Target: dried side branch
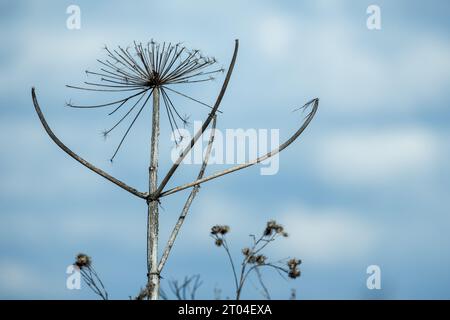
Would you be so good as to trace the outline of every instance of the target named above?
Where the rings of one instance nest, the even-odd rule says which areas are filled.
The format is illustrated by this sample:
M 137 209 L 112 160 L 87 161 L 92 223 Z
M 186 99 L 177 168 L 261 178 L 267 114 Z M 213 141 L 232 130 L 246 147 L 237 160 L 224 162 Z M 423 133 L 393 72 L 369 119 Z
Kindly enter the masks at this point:
M 272 268 L 276 271 L 284 278 L 283 274 L 287 274 L 290 278 L 294 279 L 299 277 L 301 273 L 298 267 L 301 263 L 301 260 L 293 258 L 286 262 L 287 268 L 283 266 L 283 260 L 272 262 L 268 262 L 268 257 L 260 253 L 266 246 L 274 241 L 278 236 L 287 237 L 288 235 L 283 226 L 278 224 L 273 220 L 269 220 L 262 234 L 257 240 L 255 235 L 250 235 L 253 240 L 253 245 L 242 249 L 243 259 L 240 268 L 239 277 L 226 237 L 230 230 L 230 227 L 226 225 L 216 225 L 211 228 L 211 236 L 215 241 L 215 245 L 224 249 L 228 257 L 234 276 L 236 291 L 236 300 L 240 300 L 241 294 L 245 284 L 253 270 L 256 274 L 261 287 L 261 292 L 266 299 L 270 299 L 270 295 L 267 287 L 264 282 L 261 274 L 259 268 L 266 267 Z
M 51 139 L 65 152 L 71 157 L 89 169 L 108 180 L 125 190 L 140 198 L 145 199 L 149 194 L 141 192 L 136 189 L 129 186 L 123 182 L 117 179 L 100 169 L 96 167 L 84 159 L 79 156 L 66 146 L 53 132 L 50 128 L 41 110 L 38 102 L 36 97 L 35 88 L 33 87 L 31 92 L 34 106 L 37 114 L 45 130 Z
M 171 250 L 173 246 L 179 231 L 189 211 L 191 205 L 199 190 L 199 186 L 197 184 L 192 190 L 186 201 L 182 211 L 166 245 L 166 247 L 163 254 L 158 267 L 158 273 L 161 272 L 167 260 Z M 214 140 L 215 136 L 215 132 L 217 116 L 214 116 L 210 135 L 206 151 L 202 165 L 198 175 L 196 179 L 201 179 L 203 176 L 208 163 Z
M 202 282 L 200 279 L 200 275 L 193 275 L 195 276 L 186 277 L 184 278 L 183 282 L 179 283 L 178 280 L 170 280 L 169 285 L 170 290 L 177 300 L 195 300 L 197 291 L 202 284 Z
M 180 164 L 190 151 L 209 125 L 213 118 L 216 114 L 225 93 L 230 79 L 233 71 L 237 56 L 239 44 L 238 38 L 235 41 L 235 46 L 233 56 L 223 84 L 221 90 L 211 111 L 208 117 L 200 129 L 195 135 L 192 139 L 190 143 L 182 152 L 179 157 L 170 169 L 162 181 L 153 197 L 156 198 L 160 195 L 162 191 L 169 181 L 177 169 Z
M 257 268 L 256 267 L 255 271 L 257 275 L 257 277 L 262 289 L 261 292 L 262 296 L 267 300 L 271 300 L 271 297 L 267 287 L 264 282 L 262 276 L 262 275 L 259 269 Z
M 159 197 L 163 197 L 186 189 L 192 187 L 233 172 L 246 168 L 261 162 L 275 155 L 283 150 L 295 141 L 303 132 L 312 120 L 314 117 L 318 108 L 319 100 L 318 98 L 312 100 L 305 104 L 302 108 L 306 109 L 307 108 L 312 105 L 312 109 L 306 117 L 304 122 L 300 128 L 286 141 L 277 148 L 271 151 L 266 154 L 246 163 L 218 172 L 204 178 L 198 179 L 196 181 L 179 186 L 168 190 L 161 193 Z
M 101 279 L 95 270 L 93 266 L 91 257 L 83 253 L 79 253 L 76 257 L 73 266 L 78 269 L 83 279 L 90 289 L 103 300 L 108 300 L 108 293 Z

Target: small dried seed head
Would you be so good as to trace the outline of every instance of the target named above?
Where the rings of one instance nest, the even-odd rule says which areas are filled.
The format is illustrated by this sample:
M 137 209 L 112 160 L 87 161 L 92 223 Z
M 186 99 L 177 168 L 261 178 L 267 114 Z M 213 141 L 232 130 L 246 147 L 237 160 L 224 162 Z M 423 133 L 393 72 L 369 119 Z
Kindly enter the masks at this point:
M 223 240 L 221 239 L 216 239 L 215 241 L 215 245 L 219 247 L 223 245 Z
M 79 267 L 79 268 L 88 267 L 90 266 L 92 262 L 91 258 L 88 255 L 81 253 L 76 256 L 75 265 Z
M 219 234 L 224 235 L 230 231 L 230 227 L 226 225 L 216 225 L 211 228 L 211 234 L 215 235 Z
M 298 267 L 301 263 L 301 260 L 300 260 L 293 258 L 288 261 L 287 264 L 289 268 L 288 276 L 294 279 L 300 276 L 301 273 Z
M 290 270 L 288 274 L 289 277 L 293 279 L 297 279 L 295 278 L 300 277 L 301 273 L 300 270 L 296 269 L 292 270 Z
M 267 258 L 267 257 L 263 255 L 259 255 L 257 256 L 256 257 L 256 263 L 259 265 L 263 265 L 265 262 Z
M 301 260 L 300 260 L 294 258 L 290 259 L 287 263 L 287 264 L 290 269 L 294 269 L 295 268 L 299 265 L 301 264 Z
M 266 236 L 270 236 L 272 233 L 272 229 L 270 228 L 266 228 L 263 233 L 265 237 Z
M 226 225 L 221 227 L 223 228 L 220 230 L 220 233 L 223 235 L 229 232 L 230 231 L 230 227 Z
M 283 226 L 279 224 L 277 224 L 275 220 L 272 220 L 268 221 L 265 229 L 263 233 L 264 236 L 271 236 L 273 233 L 274 232 L 278 234 L 280 234 L 285 237 L 287 236 L 287 234 L 284 230 Z
M 244 256 L 249 256 L 249 255 L 251 252 L 250 248 L 244 248 L 243 247 L 242 252 Z
M 211 234 L 215 235 L 219 233 L 220 231 L 220 226 L 216 225 L 212 227 L 211 230 Z

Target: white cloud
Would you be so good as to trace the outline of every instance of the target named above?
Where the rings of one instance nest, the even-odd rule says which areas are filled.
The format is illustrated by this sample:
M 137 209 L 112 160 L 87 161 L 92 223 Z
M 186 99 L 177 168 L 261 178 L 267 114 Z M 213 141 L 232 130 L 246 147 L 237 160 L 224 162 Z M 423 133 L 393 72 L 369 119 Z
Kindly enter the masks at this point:
M 281 14 L 274 14 L 266 19 L 262 19 L 259 35 L 255 44 L 264 49 L 266 56 L 271 58 L 269 68 L 272 79 L 283 79 L 283 81 L 275 81 L 270 85 L 281 94 L 296 97 L 301 93 L 321 97 L 322 105 L 327 107 L 327 112 L 369 114 L 409 112 L 425 108 L 443 108 L 439 104 L 433 103 L 444 95 L 450 82 L 450 47 L 445 39 L 436 35 L 432 36 L 418 33 L 410 34 L 400 31 L 384 31 L 384 42 L 379 43 L 379 39 L 372 42 L 366 27 L 356 28 L 342 13 L 326 19 L 317 20 L 306 16 L 296 16 L 296 20 Z M 395 39 L 402 38 L 401 44 Z
M 107 243 L 118 248 L 128 248 L 128 250 L 133 250 L 140 247 L 141 241 L 145 241 L 145 218 L 141 215 L 130 216 L 129 210 L 112 209 L 108 207 L 108 211 L 100 207 L 99 209 L 87 210 L 61 210 L 46 212 L 33 210 L 12 213 L 8 212 L 3 212 L 0 229 L 0 242 L 9 243 L 11 239 L 20 239 L 15 242 L 26 243 L 32 243 L 36 246 L 45 246 L 52 245 L 57 241 L 63 241 L 60 243 L 73 244 Z M 44 216 L 44 219 L 36 219 L 37 216 Z
M 11 298 L 18 296 L 25 296 L 31 292 L 34 294 L 41 294 L 46 293 L 46 289 L 49 284 L 42 279 L 39 273 L 30 266 L 24 265 L 15 261 L 3 259 L 0 262 L 0 295 Z
M 291 46 L 294 35 L 295 26 L 293 22 L 291 22 L 289 18 L 278 14 L 270 14 L 265 17 L 260 18 L 256 27 L 256 33 L 258 37 L 258 44 L 262 51 L 267 57 L 277 59 L 283 58 L 285 54 L 289 52 L 289 47 Z
M 200 191 L 199 198 L 195 200 L 182 232 L 185 233 L 186 239 L 189 239 L 189 247 L 195 248 L 192 243 L 200 244 L 205 241 L 209 241 L 209 231 L 213 225 L 222 224 L 231 226 L 233 241 L 243 240 L 248 238 L 248 233 L 255 231 L 248 228 L 250 225 L 253 229 L 252 215 L 255 215 L 254 210 L 249 209 L 244 203 L 228 198 L 224 193 L 220 196 Z M 261 221 L 262 226 L 255 226 L 259 229 L 262 229 L 265 223 Z
M 337 184 L 365 184 L 376 185 L 380 183 L 393 182 L 400 178 L 411 177 L 422 177 L 429 173 L 437 163 L 439 155 L 439 141 L 432 133 L 422 128 L 408 127 L 409 128 L 371 129 L 351 130 L 337 133 L 322 138 L 317 147 L 315 157 L 315 167 L 320 177 L 325 181 Z
M 281 253 L 287 256 L 296 256 L 309 261 L 310 264 L 315 263 L 326 263 L 344 261 L 364 256 L 370 253 L 377 243 L 377 236 L 379 232 L 379 228 L 365 220 L 361 219 L 357 214 L 343 210 L 334 208 L 309 208 L 300 206 L 296 206 L 286 210 L 277 220 L 284 225 L 289 234 L 289 237 L 280 241 L 277 245 L 277 254 Z

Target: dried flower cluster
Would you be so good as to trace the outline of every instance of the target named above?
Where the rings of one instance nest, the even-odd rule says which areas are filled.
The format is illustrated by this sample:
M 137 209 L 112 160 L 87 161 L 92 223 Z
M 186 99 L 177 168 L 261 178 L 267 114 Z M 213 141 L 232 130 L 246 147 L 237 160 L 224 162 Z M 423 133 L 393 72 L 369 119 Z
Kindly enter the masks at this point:
M 226 225 L 216 225 L 211 228 L 211 234 L 214 235 L 219 235 L 217 234 L 224 235 L 226 234 L 230 231 L 230 227 Z
M 271 220 L 267 222 L 267 225 L 264 231 L 264 236 L 270 236 L 274 233 L 279 234 L 285 237 L 288 237 L 288 233 L 284 231 L 283 225 L 277 224 L 277 222 L 273 220 Z
M 268 257 L 260 252 L 269 244 L 275 240 L 278 236 L 287 237 L 288 233 L 284 230 L 283 226 L 272 220 L 267 222 L 266 227 L 263 231 L 259 239 L 252 235 L 253 243 L 252 247 L 246 247 L 241 250 L 244 257 L 241 263 L 241 269 L 238 273 L 225 236 L 231 229 L 225 225 L 216 225 L 211 228 L 211 233 L 216 245 L 225 249 L 231 265 L 236 287 L 236 299 L 239 299 L 245 283 L 250 273 L 255 272 L 262 289 L 262 294 L 268 299 L 270 299 L 270 295 L 263 281 L 259 268 L 264 267 L 272 268 L 279 272 L 286 274 L 291 278 L 294 279 L 300 276 L 300 271 L 298 268 L 302 261 L 295 259 L 290 259 L 287 263 L 288 269 L 280 262 L 270 262 Z
M 75 265 L 79 267 L 80 269 L 84 267 L 90 268 L 92 262 L 91 258 L 87 255 L 82 253 L 79 253 L 76 257 L 75 261 Z
M 73 265 L 79 268 L 80 273 L 82 278 L 92 291 L 99 296 L 104 300 L 108 300 L 108 293 L 105 288 L 102 281 L 93 267 L 92 260 L 89 256 L 83 253 L 79 253 L 75 258 L 75 261 Z
M 112 161 L 119 150 L 132 127 L 156 89 L 160 92 L 164 104 L 171 129 L 179 133 L 179 120 L 185 126 L 188 122 L 188 116 L 182 116 L 168 93 L 175 94 L 210 108 L 211 106 L 171 87 L 179 84 L 203 82 L 213 80 L 215 75 L 224 72 L 223 68 L 210 69 L 216 62 L 215 58 L 206 57 L 198 50 L 190 50 L 181 44 L 164 43 L 160 44 L 152 40 L 147 43 L 134 43 L 132 47 L 112 49 L 105 47 L 107 58 L 103 60 L 97 60 L 101 65 L 100 70 L 94 72 L 86 70 L 86 76 L 94 76 L 96 80 L 83 82 L 85 86 L 66 85 L 67 87 L 86 91 L 125 93 L 125 97 L 105 103 L 89 105 L 80 105 L 69 102 L 65 105 L 74 108 L 84 108 L 89 109 L 111 107 L 108 115 L 112 115 L 122 109 L 128 108 L 124 114 L 120 117 L 110 129 L 104 130 L 103 134 L 105 138 L 136 110 L 134 115 L 111 159 Z
M 289 269 L 288 276 L 293 279 L 300 277 L 301 273 L 298 267 L 301 263 L 301 260 L 300 260 L 293 258 L 294 259 L 290 259 L 287 263 Z
M 255 264 L 262 265 L 266 263 L 267 257 L 261 254 L 254 254 L 250 248 L 246 248 L 242 249 L 242 252 L 246 258 L 248 262 L 248 263 L 253 264 L 257 263 Z

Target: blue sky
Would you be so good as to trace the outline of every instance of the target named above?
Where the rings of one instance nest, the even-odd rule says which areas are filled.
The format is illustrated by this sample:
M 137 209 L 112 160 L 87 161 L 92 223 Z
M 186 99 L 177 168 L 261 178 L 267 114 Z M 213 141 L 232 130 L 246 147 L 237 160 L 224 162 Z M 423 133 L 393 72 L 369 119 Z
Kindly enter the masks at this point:
M 320 97 L 320 108 L 315 120 L 298 141 L 280 155 L 280 171 L 274 176 L 261 176 L 257 167 L 208 183 L 203 187 L 180 234 L 163 275 L 167 280 L 200 273 L 204 283 L 199 292 L 199 298 L 213 298 L 214 287 L 221 287 L 223 298 L 233 294 L 232 276 L 224 253 L 213 245 L 208 229 L 214 224 L 230 224 L 233 255 L 240 257 L 240 249 L 249 243 L 248 234 L 260 232 L 271 217 L 284 225 L 291 235 L 266 252 L 275 258 L 294 256 L 303 259 L 301 279 L 286 282 L 273 273 L 264 274 L 275 298 L 286 299 L 294 287 L 299 299 L 450 298 L 450 220 L 449 181 L 450 59 L 448 1 L 267 1 L 135 1 L 131 2 L 97 1 L 0 1 L 0 68 L 0 298 L 78 299 L 96 297 L 86 288 L 74 292 L 65 289 L 66 267 L 80 250 L 91 255 L 113 299 L 133 296 L 146 281 L 146 204 L 85 169 L 61 152 L 46 136 L 33 110 L 29 88 L 36 86 L 42 109 L 56 134 L 82 156 L 139 189 L 146 190 L 150 131 L 148 110 L 134 128 L 126 145 L 112 165 L 108 160 L 120 136 L 104 141 L 99 133 L 112 123 L 101 111 L 70 110 L 63 105 L 68 99 L 102 100 L 98 95 L 82 95 L 64 86 L 85 81 L 84 69 L 97 67 L 96 59 L 104 56 L 102 45 L 129 45 L 133 40 L 184 41 L 187 46 L 201 49 L 226 67 L 231 57 L 234 39 L 239 37 L 241 46 L 236 68 L 222 105 L 218 128 L 279 128 L 281 138 L 287 138 L 301 120 L 291 110 L 314 97 Z M 186 193 L 179 193 L 162 201 L 161 232 L 163 242 L 180 212 Z M 378 264 L 382 272 L 382 290 L 374 292 L 366 289 L 366 266 Z M 190 92 L 211 104 L 220 87 L 219 81 L 190 88 Z M 373 31 L 366 29 L 367 7 L 373 3 L 381 7 L 382 30 Z M 66 7 L 72 3 L 81 7 L 81 30 L 66 29 Z M 170 166 L 170 142 L 167 122 L 161 133 L 162 173 Z M 199 167 L 186 166 L 179 170 L 171 186 L 192 180 Z M 186 103 L 186 111 L 194 121 L 205 118 L 205 110 Z M 247 298 L 260 297 L 250 284 L 243 296 Z M 210 173 L 223 167 L 211 166 Z

